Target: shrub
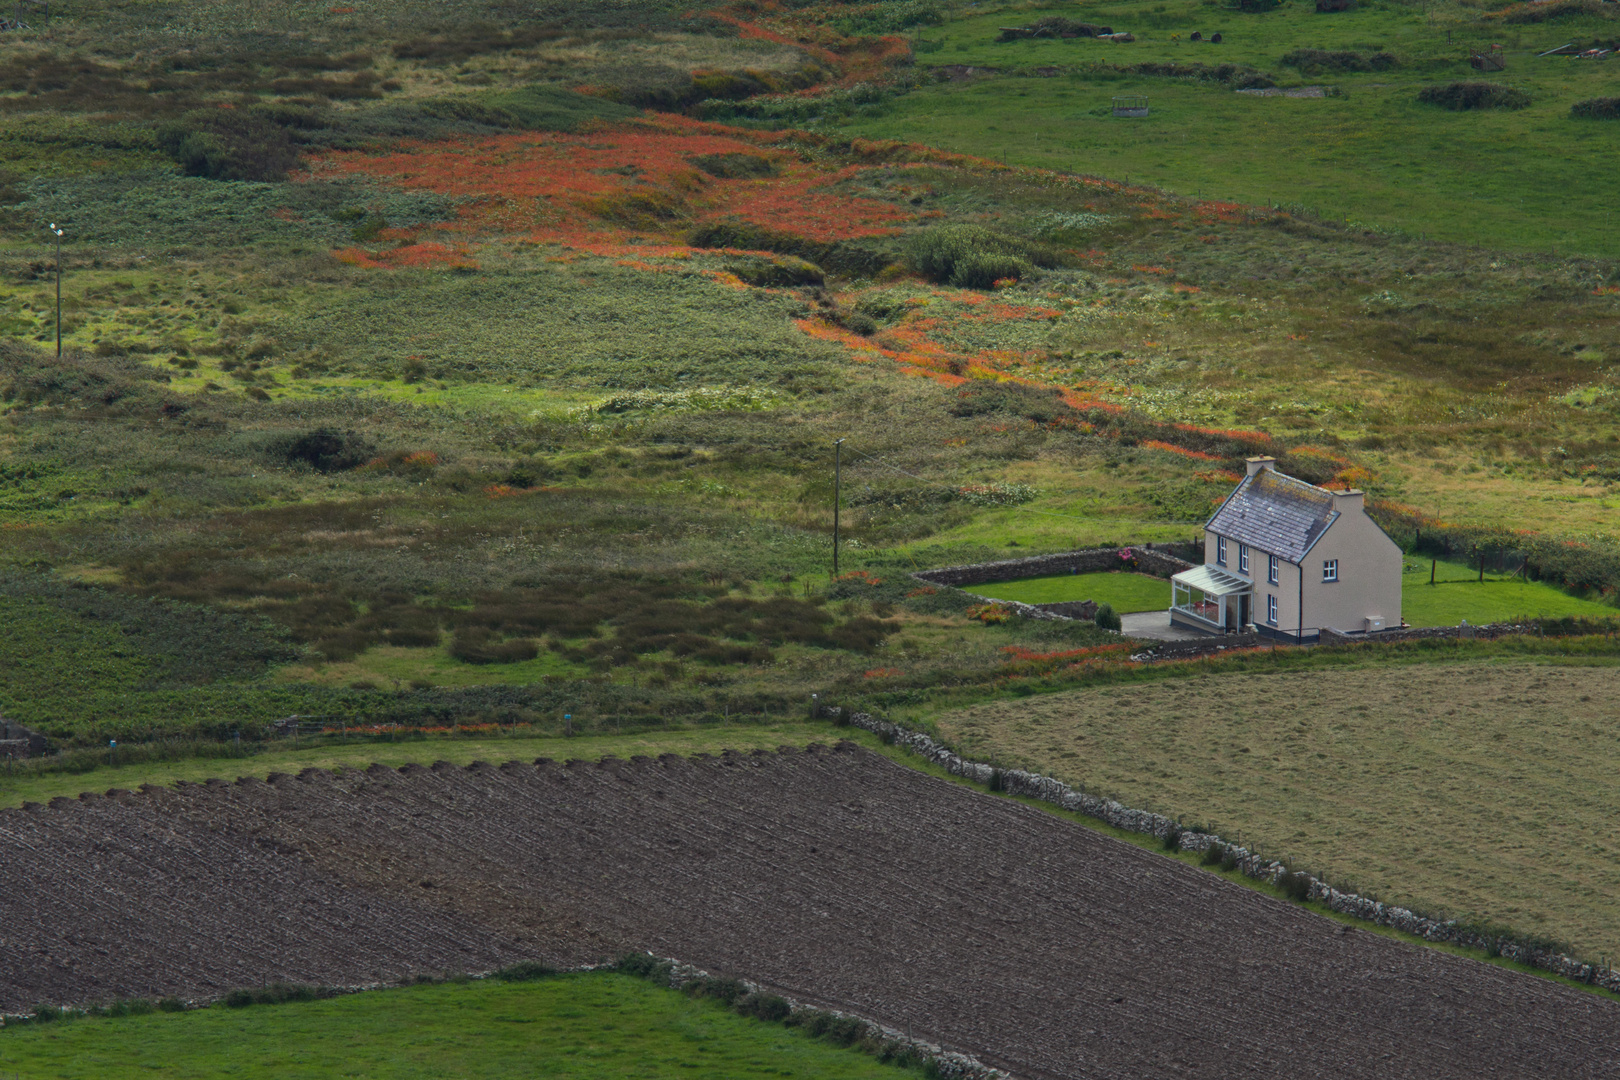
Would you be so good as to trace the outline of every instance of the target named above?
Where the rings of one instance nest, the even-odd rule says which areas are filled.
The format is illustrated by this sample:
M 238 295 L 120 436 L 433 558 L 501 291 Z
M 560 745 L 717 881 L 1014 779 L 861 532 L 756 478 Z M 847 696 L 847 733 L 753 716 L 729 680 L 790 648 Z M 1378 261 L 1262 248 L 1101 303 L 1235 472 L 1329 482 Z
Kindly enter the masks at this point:
M 1172 825 L 1167 831 L 1162 839 L 1164 849 L 1171 852 L 1180 851 L 1183 830 L 1178 825 Z
M 1240 857 L 1236 848 L 1228 845 L 1222 845 L 1218 865 L 1222 871 L 1231 871 L 1237 869 L 1240 862 Z
M 305 465 L 319 472 L 327 473 L 343 471 L 359 467 L 376 457 L 375 447 L 363 437 L 350 432 L 340 432 L 323 428 L 297 435 L 290 435 L 273 440 L 269 448 L 270 454 L 292 465 Z
M 645 953 L 628 953 L 621 957 L 616 964 L 616 970 L 622 973 L 643 978 L 661 979 L 667 976 L 671 966 L 669 962 Z
M 990 791 L 999 793 L 1006 791 L 1006 782 L 1004 772 L 999 768 L 992 768 L 987 785 Z
M 1283 872 L 1277 879 L 1276 885 L 1286 898 L 1302 903 L 1309 900 L 1312 883 L 1312 879 L 1310 875 L 1302 871 Z
M 750 993 L 736 1002 L 734 1007 L 739 1014 L 770 1022 L 781 1022 L 789 1016 L 791 1008 L 786 999 L 773 994 Z
M 779 256 L 773 259 L 757 258 L 748 259 L 729 265 L 728 269 L 744 282 L 757 287 L 788 287 L 823 284 L 825 277 L 824 271 L 814 263 L 794 256 Z
M 1592 119 L 1620 119 L 1620 97 L 1597 98 L 1580 101 L 1571 106 L 1570 114 L 1573 118 Z
M 1478 109 L 1520 109 L 1529 105 L 1532 99 L 1524 92 L 1498 84 L 1483 82 L 1455 82 L 1440 86 L 1426 87 L 1417 97 L 1422 102 L 1435 105 L 1454 111 L 1462 111 Z
M 282 181 L 296 162 L 298 152 L 286 130 L 262 115 L 233 109 L 204 109 L 187 113 L 177 120 L 160 126 L 155 133 L 159 147 L 182 166 L 188 175 L 224 180 Z
M 907 256 L 913 268 L 935 281 L 970 288 L 989 288 L 1000 279 L 1025 277 L 1034 265 L 1056 266 L 1056 257 L 1038 245 L 978 226 L 961 224 L 934 225 L 918 233 L 908 245 Z
M 499 640 L 495 632 L 485 627 L 464 626 L 456 629 L 449 651 L 452 656 L 464 662 L 476 664 L 509 663 L 534 659 L 538 654 L 538 645 L 530 638 L 520 638 L 509 640 Z
M 534 981 L 550 977 L 557 974 L 557 969 L 539 962 L 525 961 L 502 968 L 492 973 L 491 978 L 505 982 L 519 982 Z
M 710 976 L 693 980 L 685 985 L 684 989 L 689 996 L 713 998 L 732 1005 L 747 995 L 746 987 L 738 980 L 734 979 Z
M 1214 866 L 1219 864 L 1223 861 L 1225 845 L 1212 842 L 1203 849 L 1199 861 L 1202 866 Z
M 161 999 L 157 1004 L 157 1009 L 162 1012 L 176 1013 L 185 1011 L 185 1003 L 176 997 L 171 996 Z
M 1112 608 L 1111 604 L 1104 602 L 1097 607 L 1094 617 L 1094 624 L 1100 629 L 1118 631 L 1122 630 L 1122 620 L 1118 613 Z
M 1300 48 L 1285 54 L 1280 60 L 1281 65 L 1295 67 L 1308 74 L 1323 72 L 1360 72 L 1385 71 L 1399 66 L 1399 59 L 1389 52 L 1379 52 L 1368 55 L 1349 51 L 1331 51 L 1309 48 Z

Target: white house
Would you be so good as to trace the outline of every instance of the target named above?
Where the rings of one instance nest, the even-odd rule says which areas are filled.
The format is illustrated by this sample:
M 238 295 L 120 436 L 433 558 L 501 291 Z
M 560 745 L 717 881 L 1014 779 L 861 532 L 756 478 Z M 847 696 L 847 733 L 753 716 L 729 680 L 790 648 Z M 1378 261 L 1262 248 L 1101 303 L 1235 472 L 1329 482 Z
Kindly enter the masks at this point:
M 1171 622 L 1213 633 L 1235 632 L 1248 629 L 1302 643 L 1316 640 L 1322 627 L 1349 633 L 1363 633 L 1401 625 L 1402 550 L 1366 513 L 1363 491 L 1332 491 L 1277 472 L 1272 457 L 1248 458 L 1247 475 L 1206 524 L 1206 564 L 1172 576 Z

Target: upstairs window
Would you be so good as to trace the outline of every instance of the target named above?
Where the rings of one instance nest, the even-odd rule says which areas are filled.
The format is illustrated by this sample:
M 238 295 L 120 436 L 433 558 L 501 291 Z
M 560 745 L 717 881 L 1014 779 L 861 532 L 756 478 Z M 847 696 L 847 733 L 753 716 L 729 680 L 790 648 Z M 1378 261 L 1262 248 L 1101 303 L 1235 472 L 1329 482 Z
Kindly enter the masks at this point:
M 1216 542 L 1216 560 L 1219 565 L 1225 566 L 1227 563 L 1227 543 L 1225 537 L 1217 537 Z
M 1248 545 L 1239 543 L 1239 572 L 1247 575 L 1250 571 L 1250 550 Z
M 1278 584 L 1280 579 L 1279 559 L 1273 554 L 1268 557 L 1268 582 L 1272 584 Z
M 1267 623 L 1275 627 L 1278 623 L 1278 598 L 1274 595 L 1267 595 Z
M 1322 580 L 1325 582 L 1335 582 L 1339 580 L 1338 563 L 1336 559 L 1324 560 L 1323 567 L 1323 576 Z

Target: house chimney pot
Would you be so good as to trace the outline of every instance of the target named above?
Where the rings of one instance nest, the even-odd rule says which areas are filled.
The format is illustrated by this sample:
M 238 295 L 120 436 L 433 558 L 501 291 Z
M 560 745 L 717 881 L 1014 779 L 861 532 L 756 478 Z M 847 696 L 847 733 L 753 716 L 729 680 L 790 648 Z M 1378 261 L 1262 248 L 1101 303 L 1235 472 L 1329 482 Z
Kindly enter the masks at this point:
M 1364 492 L 1358 489 L 1348 489 L 1333 492 L 1333 508 L 1341 513 L 1347 513 L 1353 510 L 1364 510 Z
M 1246 475 L 1251 477 L 1266 469 L 1274 469 L 1276 459 L 1272 457 L 1262 456 L 1246 458 L 1247 471 Z

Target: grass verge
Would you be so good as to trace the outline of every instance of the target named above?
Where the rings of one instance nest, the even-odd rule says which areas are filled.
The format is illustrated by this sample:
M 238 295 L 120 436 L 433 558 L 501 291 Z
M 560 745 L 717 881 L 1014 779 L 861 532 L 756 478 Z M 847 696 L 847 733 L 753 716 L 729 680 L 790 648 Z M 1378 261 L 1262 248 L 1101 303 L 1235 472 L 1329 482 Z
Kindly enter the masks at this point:
M 513 983 L 492 980 L 416 986 L 264 1008 L 228 1008 L 30 1025 L 3 1033 L 1 1059 L 7 1072 L 31 1077 L 90 1078 L 150 1071 L 181 1080 L 208 1077 L 278 1078 L 353 1076 L 494 1078 L 515 1076 L 593 1080 L 719 1076 L 734 1078 L 795 1077 L 844 1080 L 895 1076 L 896 1069 L 784 1027 L 738 1016 L 719 1001 L 696 998 L 626 975 L 591 972 Z

